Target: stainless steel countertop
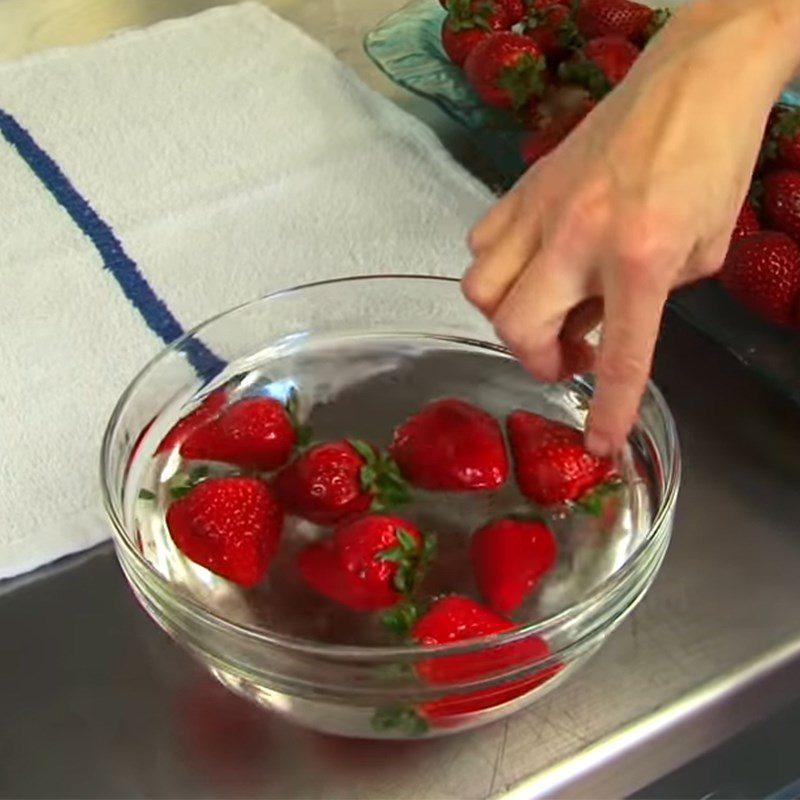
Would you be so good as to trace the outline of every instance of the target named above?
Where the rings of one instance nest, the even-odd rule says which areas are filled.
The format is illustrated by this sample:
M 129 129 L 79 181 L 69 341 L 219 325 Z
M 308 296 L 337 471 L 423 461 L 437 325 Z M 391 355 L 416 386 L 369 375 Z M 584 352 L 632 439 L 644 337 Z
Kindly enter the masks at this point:
M 421 743 L 350 742 L 306 732 L 251 708 L 216 686 L 138 610 L 107 547 L 0 586 L 0 685 L 4 688 L 0 726 L 0 795 L 18 797 L 218 797 L 415 799 L 564 796 L 618 797 L 631 792 L 800 695 L 800 411 L 758 384 L 721 350 L 668 315 L 657 358 L 656 378 L 675 413 L 684 448 L 685 476 L 671 549 L 655 586 L 639 608 L 590 663 L 559 691 L 506 721 L 456 737 Z M 0 59 L 54 45 L 88 41 L 114 30 L 219 4 L 210 0 L 0 0 Z M 274 0 L 273 7 L 328 44 L 374 86 L 432 125 L 456 154 L 473 167 L 477 163 L 467 138 L 433 107 L 394 88 L 372 68 L 361 52 L 361 35 L 399 0 Z

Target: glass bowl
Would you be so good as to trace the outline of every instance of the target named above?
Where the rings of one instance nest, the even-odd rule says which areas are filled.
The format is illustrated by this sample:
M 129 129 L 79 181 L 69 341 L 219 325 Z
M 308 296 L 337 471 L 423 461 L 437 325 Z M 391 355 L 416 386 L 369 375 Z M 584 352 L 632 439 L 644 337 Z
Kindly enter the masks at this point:
M 302 412 L 324 436 L 361 435 L 383 445 L 388 431 L 422 402 L 441 396 L 464 396 L 497 414 L 519 407 L 533 408 L 575 425 L 582 424 L 593 385 L 583 378 L 548 387 L 529 377 L 496 338 L 491 325 L 465 302 L 457 280 L 431 277 L 383 276 L 351 278 L 314 284 L 272 294 L 215 317 L 163 351 L 133 380 L 113 411 L 101 449 L 101 482 L 119 563 L 137 599 L 152 619 L 232 690 L 303 725 L 329 733 L 360 737 L 434 736 L 470 728 L 510 714 L 552 690 L 583 664 L 642 598 L 656 576 L 669 543 L 680 476 L 679 447 L 672 417 L 657 388 L 648 386 L 624 462 L 635 476 L 625 531 L 611 546 L 583 547 L 580 571 L 587 583 L 569 593 L 543 592 L 512 631 L 436 647 L 387 642 L 369 646 L 346 639 L 328 642 L 302 633 L 315 619 L 293 600 L 264 599 L 288 572 L 273 562 L 261 589 L 243 590 L 187 561 L 169 542 L 163 530 L 145 525 L 140 489 L 155 465 L 163 472 L 171 468 L 153 457 L 164 435 L 188 409 L 223 384 L 232 397 L 260 393 L 285 397 L 292 388 L 300 392 Z M 492 501 L 463 495 L 441 501 L 454 531 L 467 532 L 477 527 Z M 530 644 L 544 640 L 548 651 Z

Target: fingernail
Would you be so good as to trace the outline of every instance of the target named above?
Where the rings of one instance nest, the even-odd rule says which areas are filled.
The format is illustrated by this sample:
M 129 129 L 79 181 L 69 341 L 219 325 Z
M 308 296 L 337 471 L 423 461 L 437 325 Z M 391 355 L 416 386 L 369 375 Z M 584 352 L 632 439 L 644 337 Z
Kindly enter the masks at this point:
M 594 455 L 598 457 L 608 457 L 612 455 L 612 444 L 608 438 L 601 433 L 591 429 L 587 433 L 585 439 L 585 445 L 587 450 Z

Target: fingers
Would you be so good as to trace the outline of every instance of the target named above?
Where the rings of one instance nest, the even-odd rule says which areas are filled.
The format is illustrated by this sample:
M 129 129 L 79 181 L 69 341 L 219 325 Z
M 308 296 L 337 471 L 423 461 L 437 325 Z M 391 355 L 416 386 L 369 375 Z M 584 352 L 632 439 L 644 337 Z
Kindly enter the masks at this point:
M 582 271 L 565 264 L 557 251 L 552 247 L 541 250 L 524 271 L 497 308 L 492 318 L 496 331 L 526 368 L 537 378 L 544 381 L 557 381 L 577 363 L 583 366 L 591 355 L 575 341 L 569 341 L 566 348 L 559 338 L 565 319 L 572 308 L 579 304 L 583 298 Z
M 512 203 L 493 219 L 487 220 L 488 228 L 480 231 L 470 238 L 476 258 L 462 280 L 462 289 L 466 298 L 490 318 L 534 255 L 539 243 L 538 225 L 532 214 L 528 217 L 521 203 Z
M 638 413 L 639 404 L 649 376 L 653 352 L 658 334 L 663 307 L 667 297 L 667 285 L 658 276 L 653 264 L 645 264 L 640 275 L 631 270 L 619 270 L 606 293 L 604 327 L 599 356 L 596 367 L 596 388 L 587 425 L 586 447 L 598 456 L 610 456 L 622 448 Z
M 516 217 L 518 207 L 522 196 L 518 190 L 512 189 L 493 205 L 490 209 L 475 225 L 469 233 L 469 246 L 475 256 L 492 245 L 513 222 Z

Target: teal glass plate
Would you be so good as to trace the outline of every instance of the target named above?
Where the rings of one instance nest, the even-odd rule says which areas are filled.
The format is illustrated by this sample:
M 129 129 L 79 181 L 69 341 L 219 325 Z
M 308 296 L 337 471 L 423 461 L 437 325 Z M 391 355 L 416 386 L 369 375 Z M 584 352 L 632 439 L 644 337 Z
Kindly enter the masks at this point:
M 467 82 L 461 70 L 449 62 L 441 46 L 440 33 L 445 14 L 438 0 L 414 0 L 384 20 L 365 37 L 365 50 L 376 66 L 398 85 L 437 104 L 442 110 L 469 130 L 483 153 L 489 158 L 508 186 L 523 173 L 524 166 L 519 156 L 519 146 L 522 134 L 517 124 L 510 116 L 483 104 Z M 727 349 L 741 362 L 794 401 L 800 404 L 800 335 L 774 326 L 753 315 L 733 301 L 716 281 L 709 280 L 673 293 L 669 305 L 684 319 Z M 800 93 L 796 86 L 787 88 L 780 100 L 790 105 L 800 105 Z

